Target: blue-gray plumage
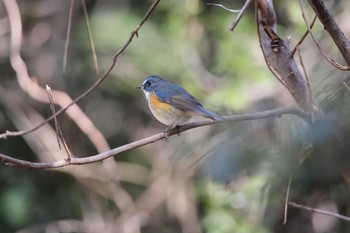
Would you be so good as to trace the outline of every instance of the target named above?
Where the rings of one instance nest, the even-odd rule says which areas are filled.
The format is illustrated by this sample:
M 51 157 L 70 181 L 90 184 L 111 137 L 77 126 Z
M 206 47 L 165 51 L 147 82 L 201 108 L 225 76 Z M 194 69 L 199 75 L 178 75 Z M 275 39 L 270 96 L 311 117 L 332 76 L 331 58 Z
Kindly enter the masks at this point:
M 149 106 L 153 114 L 158 120 L 164 124 L 169 125 L 169 128 L 188 122 L 192 116 L 199 115 L 214 120 L 218 120 L 225 121 L 225 119 L 218 115 L 205 109 L 199 102 L 196 98 L 191 95 L 184 89 L 178 85 L 172 83 L 157 75 L 153 75 L 146 78 L 140 88 L 142 88 L 145 94 L 149 104 Z

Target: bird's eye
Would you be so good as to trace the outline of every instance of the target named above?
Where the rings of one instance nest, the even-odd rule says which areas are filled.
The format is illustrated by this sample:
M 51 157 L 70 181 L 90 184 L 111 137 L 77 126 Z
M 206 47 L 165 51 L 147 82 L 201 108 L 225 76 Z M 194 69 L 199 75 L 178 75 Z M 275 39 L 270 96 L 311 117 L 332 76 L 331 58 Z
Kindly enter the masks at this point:
M 149 87 L 150 87 L 152 83 L 150 82 L 152 81 L 146 81 L 145 85 Z

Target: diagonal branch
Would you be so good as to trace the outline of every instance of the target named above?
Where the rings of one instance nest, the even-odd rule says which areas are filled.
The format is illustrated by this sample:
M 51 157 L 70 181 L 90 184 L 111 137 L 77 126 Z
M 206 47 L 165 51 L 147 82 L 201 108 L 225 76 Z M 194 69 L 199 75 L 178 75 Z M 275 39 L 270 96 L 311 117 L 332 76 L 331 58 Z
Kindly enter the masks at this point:
M 339 219 L 344 220 L 348 222 L 350 222 L 350 217 L 349 217 L 335 213 L 323 210 L 310 207 L 299 204 L 292 202 L 288 202 L 288 205 L 293 206 L 293 207 L 309 211 L 309 212 L 321 214 L 331 216 Z
M 98 162 L 108 158 L 122 153 L 127 151 L 141 147 L 148 144 L 153 143 L 188 130 L 195 128 L 211 125 L 230 122 L 254 120 L 271 117 L 279 117 L 288 114 L 295 115 L 308 122 L 312 121 L 311 120 L 310 116 L 303 111 L 297 108 L 279 108 L 275 109 L 259 112 L 237 115 L 226 116 L 225 119 L 228 121 L 219 121 L 205 120 L 191 123 L 180 126 L 173 129 L 166 133 L 162 132 L 146 138 L 126 144 L 108 151 L 91 156 L 82 158 L 76 158 L 72 157 L 70 161 L 66 160 L 61 160 L 53 162 L 31 162 L 14 158 L 0 153 L 0 161 L 3 161 L 6 165 L 11 166 L 24 168 L 37 169 L 41 169 L 58 168 L 73 165 L 80 165 Z
M 313 34 L 311 30 L 311 26 L 309 26 L 308 21 L 307 23 L 306 17 L 304 13 L 304 9 L 302 5 L 301 0 L 299 0 L 299 4 L 302 12 L 302 16 L 312 39 L 323 57 L 332 65 L 337 68 L 341 70 L 350 70 L 350 68 L 349 66 L 345 66 L 341 65 L 334 60 L 335 59 L 330 58 L 322 48 L 317 42 L 316 39 Z
M 114 55 L 112 60 L 112 64 L 110 66 L 105 72 L 94 84 L 78 97 L 67 105 L 68 106 L 64 107 L 56 112 L 56 116 L 57 116 L 65 112 L 72 106 L 85 97 L 89 94 L 107 78 L 115 66 L 117 62 L 117 58 L 123 53 L 130 44 L 135 36 L 138 36 L 138 32 L 142 26 L 147 20 L 154 10 L 160 1 L 161 0 L 154 0 L 154 1 L 139 24 L 134 31 L 132 31 L 130 36 L 129 38 L 122 48 L 117 51 Z M 16 136 L 22 136 L 32 132 L 36 130 L 44 125 L 50 121 L 54 119 L 54 116 L 51 116 L 44 121 L 38 125 L 30 129 L 26 130 L 13 132 L 9 131 L 7 131 L 4 133 L 0 134 L 0 139 L 3 138 L 11 137 Z
M 298 67 L 292 55 L 287 42 L 280 38 L 277 32 L 277 21 L 273 6 L 272 0 L 256 0 L 256 13 L 259 41 L 268 67 L 272 70 L 274 75 L 283 83 L 295 100 L 296 102 L 303 111 L 310 112 L 312 108 L 310 103 L 308 101 L 308 89 L 307 84 Z
M 317 16 L 321 22 L 324 26 L 324 28 L 330 35 L 334 41 L 343 57 L 345 60 L 348 66 L 350 66 L 350 43 L 343 33 L 334 19 L 324 4 L 324 2 L 320 0 L 308 0 L 309 3 L 317 15 Z

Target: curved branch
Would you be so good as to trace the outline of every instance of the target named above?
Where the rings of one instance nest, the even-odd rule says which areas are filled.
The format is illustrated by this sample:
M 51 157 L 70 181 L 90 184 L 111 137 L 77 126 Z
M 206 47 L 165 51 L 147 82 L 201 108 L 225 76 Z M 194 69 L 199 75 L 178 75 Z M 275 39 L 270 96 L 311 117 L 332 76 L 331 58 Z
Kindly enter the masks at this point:
M 56 116 L 57 116 L 63 113 L 68 109 L 86 96 L 91 92 L 105 80 L 116 65 L 117 59 L 126 49 L 132 41 L 135 36 L 137 37 L 138 35 L 138 31 L 147 20 L 156 7 L 160 0 L 154 0 L 153 4 L 150 7 L 144 17 L 134 31 L 132 31 L 130 36 L 129 38 L 122 48 L 117 51 L 113 57 L 112 62 L 110 66 L 102 76 L 89 88 L 82 94 L 71 102 L 65 107 L 61 109 L 56 112 Z M 54 116 L 51 116 L 44 121 L 38 125 L 30 129 L 26 130 L 13 132 L 9 131 L 7 131 L 4 133 L 0 134 L 0 139 L 2 138 L 6 138 L 12 136 L 22 136 L 32 132 L 36 130 L 44 125 L 50 121 L 54 119 Z
M 327 31 L 334 41 L 342 55 L 348 66 L 350 66 L 350 43 L 343 33 L 334 19 L 324 4 L 324 2 L 319 0 L 308 0 L 309 3 L 313 9 L 319 19 L 324 26 L 324 29 Z
M 31 162 L 14 158 L 0 153 L 0 160 L 9 166 L 19 167 L 23 168 L 40 169 L 58 168 L 73 165 L 80 165 L 92 163 L 97 162 L 130 150 L 138 148 L 151 143 L 165 139 L 171 136 L 191 129 L 200 127 L 204 126 L 237 121 L 244 121 L 253 120 L 271 117 L 279 117 L 286 114 L 290 114 L 295 115 L 308 122 L 311 122 L 311 117 L 303 111 L 298 108 L 279 108 L 275 109 L 259 112 L 236 115 L 226 116 L 225 119 L 227 121 L 219 121 L 205 120 L 191 123 L 180 126 L 173 129 L 165 133 L 164 132 L 156 134 L 152 136 L 136 141 L 127 144 L 99 154 L 87 157 L 81 158 L 72 158 L 69 160 L 61 160 L 53 162 Z

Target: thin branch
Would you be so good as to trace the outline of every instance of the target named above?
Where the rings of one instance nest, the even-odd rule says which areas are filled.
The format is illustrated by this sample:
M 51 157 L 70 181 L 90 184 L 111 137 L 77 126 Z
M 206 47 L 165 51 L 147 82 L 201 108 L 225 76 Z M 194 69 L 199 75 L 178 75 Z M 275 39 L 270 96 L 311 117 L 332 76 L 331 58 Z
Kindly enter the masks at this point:
M 237 16 L 235 20 L 231 25 L 229 29 L 231 31 L 233 31 L 235 27 L 236 27 L 243 15 L 247 9 L 251 1 L 252 0 L 246 0 L 245 4 L 244 5 Z
M 293 57 L 297 49 L 302 43 L 309 33 L 309 30 L 307 30 L 298 42 L 294 48 L 291 53 L 292 58 Z M 310 28 L 311 29 L 312 29 L 316 21 L 317 17 L 317 15 L 315 15 L 311 23 Z
M 65 160 L 61 160 L 53 162 L 31 162 L 23 160 L 13 158 L 4 154 L 0 154 L 0 160 L 4 162 L 6 165 L 11 166 L 24 168 L 39 169 L 43 169 L 56 168 L 63 167 L 71 165 L 79 165 L 93 163 L 100 161 L 127 151 L 141 147 L 148 144 L 153 143 L 188 130 L 209 125 L 238 121 L 243 121 L 254 120 L 271 117 L 279 117 L 283 115 L 290 114 L 295 115 L 308 122 L 310 122 L 310 116 L 303 111 L 298 108 L 279 108 L 275 109 L 259 112 L 237 115 L 225 116 L 226 121 L 213 121 L 208 119 L 183 125 L 175 128 L 165 133 L 164 132 L 156 134 L 152 136 L 136 141 L 121 146 L 105 152 L 100 153 L 96 155 L 87 157 L 79 158 L 71 158 L 71 161 Z
M 153 4 L 151 5 L 149 9 L 140 23 L 136 28 L 131 34 L 129 38 L 122 48 L 117 51 L 114 55 L 112 61 L 112 63 L 103 75 L 89 88 L 83 93 L 65 107 L 64 107 L 56 112 L 57 116 L 65 112 L 72 106 L 85 97 L 104 81 L 109 75 L 115 66 L 117 61 L 117 59 L 126 49 L 132 41 L 134 37 L 138 35 L 138 31 L 147 20 L 156 7 L 160 0 L 154 0 Z M 3 138 L 18 136 L 22 136 L 32 132 L 36 130 L 44 125 L 50 121 L 54 119 L 54 116 L 51 116 L 41 123 L 31 129 L 13 132 L 14 131 L 7 131 L 4 133 L 0 134 L 0 139 Z
M 334 217 L 336 218 L 350 222 L 350 217 L 349 217 L 332 212 L 327 211 L 310 207 L 299 204 L 292 202 L 288 202 L 289 205 L 294 207 L 297 208 L 309 211 L 309 212 L 321 214 Z
M 84 16 L 87 28 L 89 41 L 90 43 L 91 50 L 93 61 L 95 68 L 97 74 L 99 74 L 99 68 L 97 58 L 96 51 L 92 35 L 91 28 L 89 20 L 88 13 L 86 6 L 86 4 L 85 0 L 81 0 L 82 8 L 83 8 Z
M 68 56 L 68 51 L 70 38 L 70 34 L 72 26 L 72 20 L 74 4 L 74 0 L 71 0 L 70 5 L 68 20 L 66 36 L 65 43 L 63 59 L 63 73 L 67 72 L 66 71 L 67 62 Z
M 18 4 L 17 4 L 16 0 L 3 0 L 4 4 L 9 20 L 11 32 L 10 49 L 10 64 L 16 74 L 17 81 L 22 90 L 28 94 L 32 98 L 37 101 L 47 103 L 47 93 L 45 89 L 41 87 L 35 79 L 29 76 L 29 72 L 26 63 L 22 57 L 21 52 L 23 35 L 22 28 L 22 20 Z M 107 150 L 110 148 L 106 140 L 100 131 L 95 126 L 92 122 L 75 102 L 71 98 L 66 92 L 60 91 L 52 91 L 56 98 L 54 103 L 57 104 L 62 108 L 66 108 L 66 113 L 80 129 L 84 133 L 86 134 L 89 139 L 99 152 Z M 1 134 L 0 138 L 8 136 L 20 136 L 24 133 L 32 132 L 45 124 L 48 120 L 33 129 L 28 131 L 8 132 Z M 53 116 L 49 119 L 53 120 Z M 67 107 L 70 103 L 69 109 Z M 60 110 L 57 114 L 62 111 Z
M 293 175 L 290 175 L 287 188 L 285 200 L 284 213 L 284 219 L 283 224 L 286 224 L 287 223 L 287 219 L 288 205 L 289 200 L 290 188 Z
M 305 13 L 303 6 L 301 2 L 301 0 L 298 0 L 301 10 L 303 19 L 306 25 L 311 37 L 321 54 L 330 64 L 339 69 L 342 70 L 347 71 L 345 70 L 350 70 L 350 66 L 344 66 L 338 63 L 333 59 L 329 57 L 319 44 L 317 43 L 316 39 L 313 34 L 309 25 L 306 18 Z
M 318 108 L 313 97 L 313 95 L 309 79 L 304 64 L 300 50 L 300 48 L 298 45 L 297 49 L 300 62 L 304 75 L 305 78 L 307 83 L 308 90 L 308 94 L 307 98 L 309 103 L 310 104 L 312 109 L 311 110 L 311 118 L 314 119 L 316 112 L 317 114 Z
M 61 150 L 60 138 L 59 134 L 60 134 L 58 129 L 59 127 L 59 125 L 57 119 L 54 103 L 53 99 L 52 94 L 51 88 L 47 85 L 46 84 L 46 89 L 49 101 L 50 107 L 51 112 L 54 117 L 55 132 L 56 132 L 57 143 L 60 150 Z
M 350 43 L 344 34 L 341 30 L 336 22 L 324 4 L 324 2 L 320 0 L 308 0 L 309 3 L 317 15 L 319 19 L 324 26 L 324 29 L 327 31 L 334 41 L 347 64 L 350 68 Z
M 67 154 L 67 160 L 70 160 L 71 158 L 71 154 L 65 139 L 63 135 L 63 133 L 57 119 L 56 112 L 54 104 L 53 96 L 51 88 L 47 85 L 46 84 L 46 88 L 49 100 L 51 112 L 53 116 L 55 116 L 54 120 L 56 133 L 58 145 L 60 150 L 61 150 L 61 146 L 60 141 L 61 141 Z
M 234 13 L 238 13 L 242 10 L 240 9 L 241 10 L 236 10 L 225 7 L 223 4 L 210 3 L 206 3 L 206 5 L 211 6 L 215 6 L 220 7 L 227 11 Z

